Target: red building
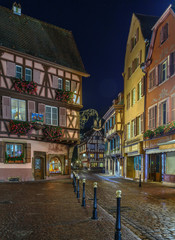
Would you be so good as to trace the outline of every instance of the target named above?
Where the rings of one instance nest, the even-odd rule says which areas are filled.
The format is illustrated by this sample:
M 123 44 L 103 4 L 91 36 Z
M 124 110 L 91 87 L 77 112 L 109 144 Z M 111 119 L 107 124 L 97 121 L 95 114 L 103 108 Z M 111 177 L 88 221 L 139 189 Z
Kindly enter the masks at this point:
M 146 122 L 145 129 L 146 127 L 144 146 L 145 154 L 145 178 L 155 181 L 175 182 L 175 110 L 175 40 L 174 36 L 175 18 L 175 9 L 170 5 L 156 23 L 152 30 L 153 32 L 146 62 L 147 79 L 146 94 L 146 106 L 145 110 Z
M 11 178 L 17 177 L 22 180 L 43 179 L 56 176 L 60 174 L 70 174 L 70 165 L 73 148 L 79 140 L 79 112 L 82 107 L 82 77 L 87 77 L 84 67 L 72 34 L 71 32 L 33 18 L 21 14 L 21 9 L 19 5 L 13 4 L 13 11 L 0 6 L 0 180 L 7 180 Z

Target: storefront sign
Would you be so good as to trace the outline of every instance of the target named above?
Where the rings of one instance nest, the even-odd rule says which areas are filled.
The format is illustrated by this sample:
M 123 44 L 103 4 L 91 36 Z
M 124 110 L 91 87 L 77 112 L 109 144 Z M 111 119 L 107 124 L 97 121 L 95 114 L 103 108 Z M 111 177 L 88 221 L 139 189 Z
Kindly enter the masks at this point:
M 43 114 L 33 113 L 32 114 L 32 122 L 43 122 L 44 118 L 43 120 Z

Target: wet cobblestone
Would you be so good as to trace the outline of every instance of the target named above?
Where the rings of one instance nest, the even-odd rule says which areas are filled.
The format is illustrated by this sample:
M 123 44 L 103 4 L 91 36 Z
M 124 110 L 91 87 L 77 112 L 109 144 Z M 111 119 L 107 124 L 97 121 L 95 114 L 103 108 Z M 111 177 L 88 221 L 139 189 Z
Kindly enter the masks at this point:
M 173 187 L 162 186 L 161 184 L 146 183 L 142 183 L 142 187 L 140 189 L 138 183 L 120 178 L 113 178 L 105 176 L 105 180 L 109 180 L 105 182 L 102 174 L 101 176 L 87 175 L 83 171 L 80 176 L 88 178 L 87 184 L 88 186 L 88 193 L 91 197 L 92 193 L 90 186 L 93 181 L 98 181 L 98 197 L 99 199 L 98 204 L 104 208 L 107 212 L 111 214 L 115 217 L 115 210 L 116 204 L 115 193 L 118 189 L 122 190 L 121 211 L 122 221 L 122 225 L 127 227 L 143 240 L 150 239 L 148 240 L 175 239 L 174 229 L 175 227 L 175 188 Z

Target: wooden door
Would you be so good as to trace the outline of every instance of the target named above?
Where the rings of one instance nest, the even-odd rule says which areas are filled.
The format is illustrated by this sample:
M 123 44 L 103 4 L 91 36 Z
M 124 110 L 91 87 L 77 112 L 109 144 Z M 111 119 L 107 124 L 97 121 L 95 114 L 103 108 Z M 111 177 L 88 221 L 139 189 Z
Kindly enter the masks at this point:
M 38 156 L 36 156 L 34 160 L 34 174 L 35 180 L 45 179 L 44 178 L 44 157 Z

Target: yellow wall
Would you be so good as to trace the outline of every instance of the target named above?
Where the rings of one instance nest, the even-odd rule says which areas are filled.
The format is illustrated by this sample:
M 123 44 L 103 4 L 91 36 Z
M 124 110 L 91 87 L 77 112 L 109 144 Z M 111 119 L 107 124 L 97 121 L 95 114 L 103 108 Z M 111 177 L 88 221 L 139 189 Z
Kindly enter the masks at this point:
M 145 41 L 142 34 L 141 30 L 140 23 L 135 14 L 133 14 L 130 27 L 127 44 L 126 49 L 125 59 L 124 74 L 124 100 L 125 104 L 124 115 L 124 121 L 125 125 L 130 122 L 137 117 L 141 115 L 144 111 L 144 95 L 139 101 L 137 100 L 138 96 L 137 94 L 138 90 L 138 84 L 141 80 L 144 75 L 139 65 L 133 74 L 132 72 L 132 74 L 128 80 L 128 67 L 132 66 L 132 61 L 137 57 L 139 57 L 140 50 L 142 50 L 142 55 L 141 62 L 143 63 L 145 60 Z M 135 104 L 132 106 L 127 110 L 127 94 L 130 93 L 130 104 L 131 102 L 131 92 L 134 87 L 135 89 Z M 131 52 L 130 50 L 130 45 L 131 39 L 135 34 L 137 30 L 138 27 L 139 29 L 139 39 L 138 41 L 132 50 Z M 138 134 L 136 137 L 130 138 L 130 140 L 136 138 L 138 138 Z M 142 133 L 139 138 L 143 139 Z

